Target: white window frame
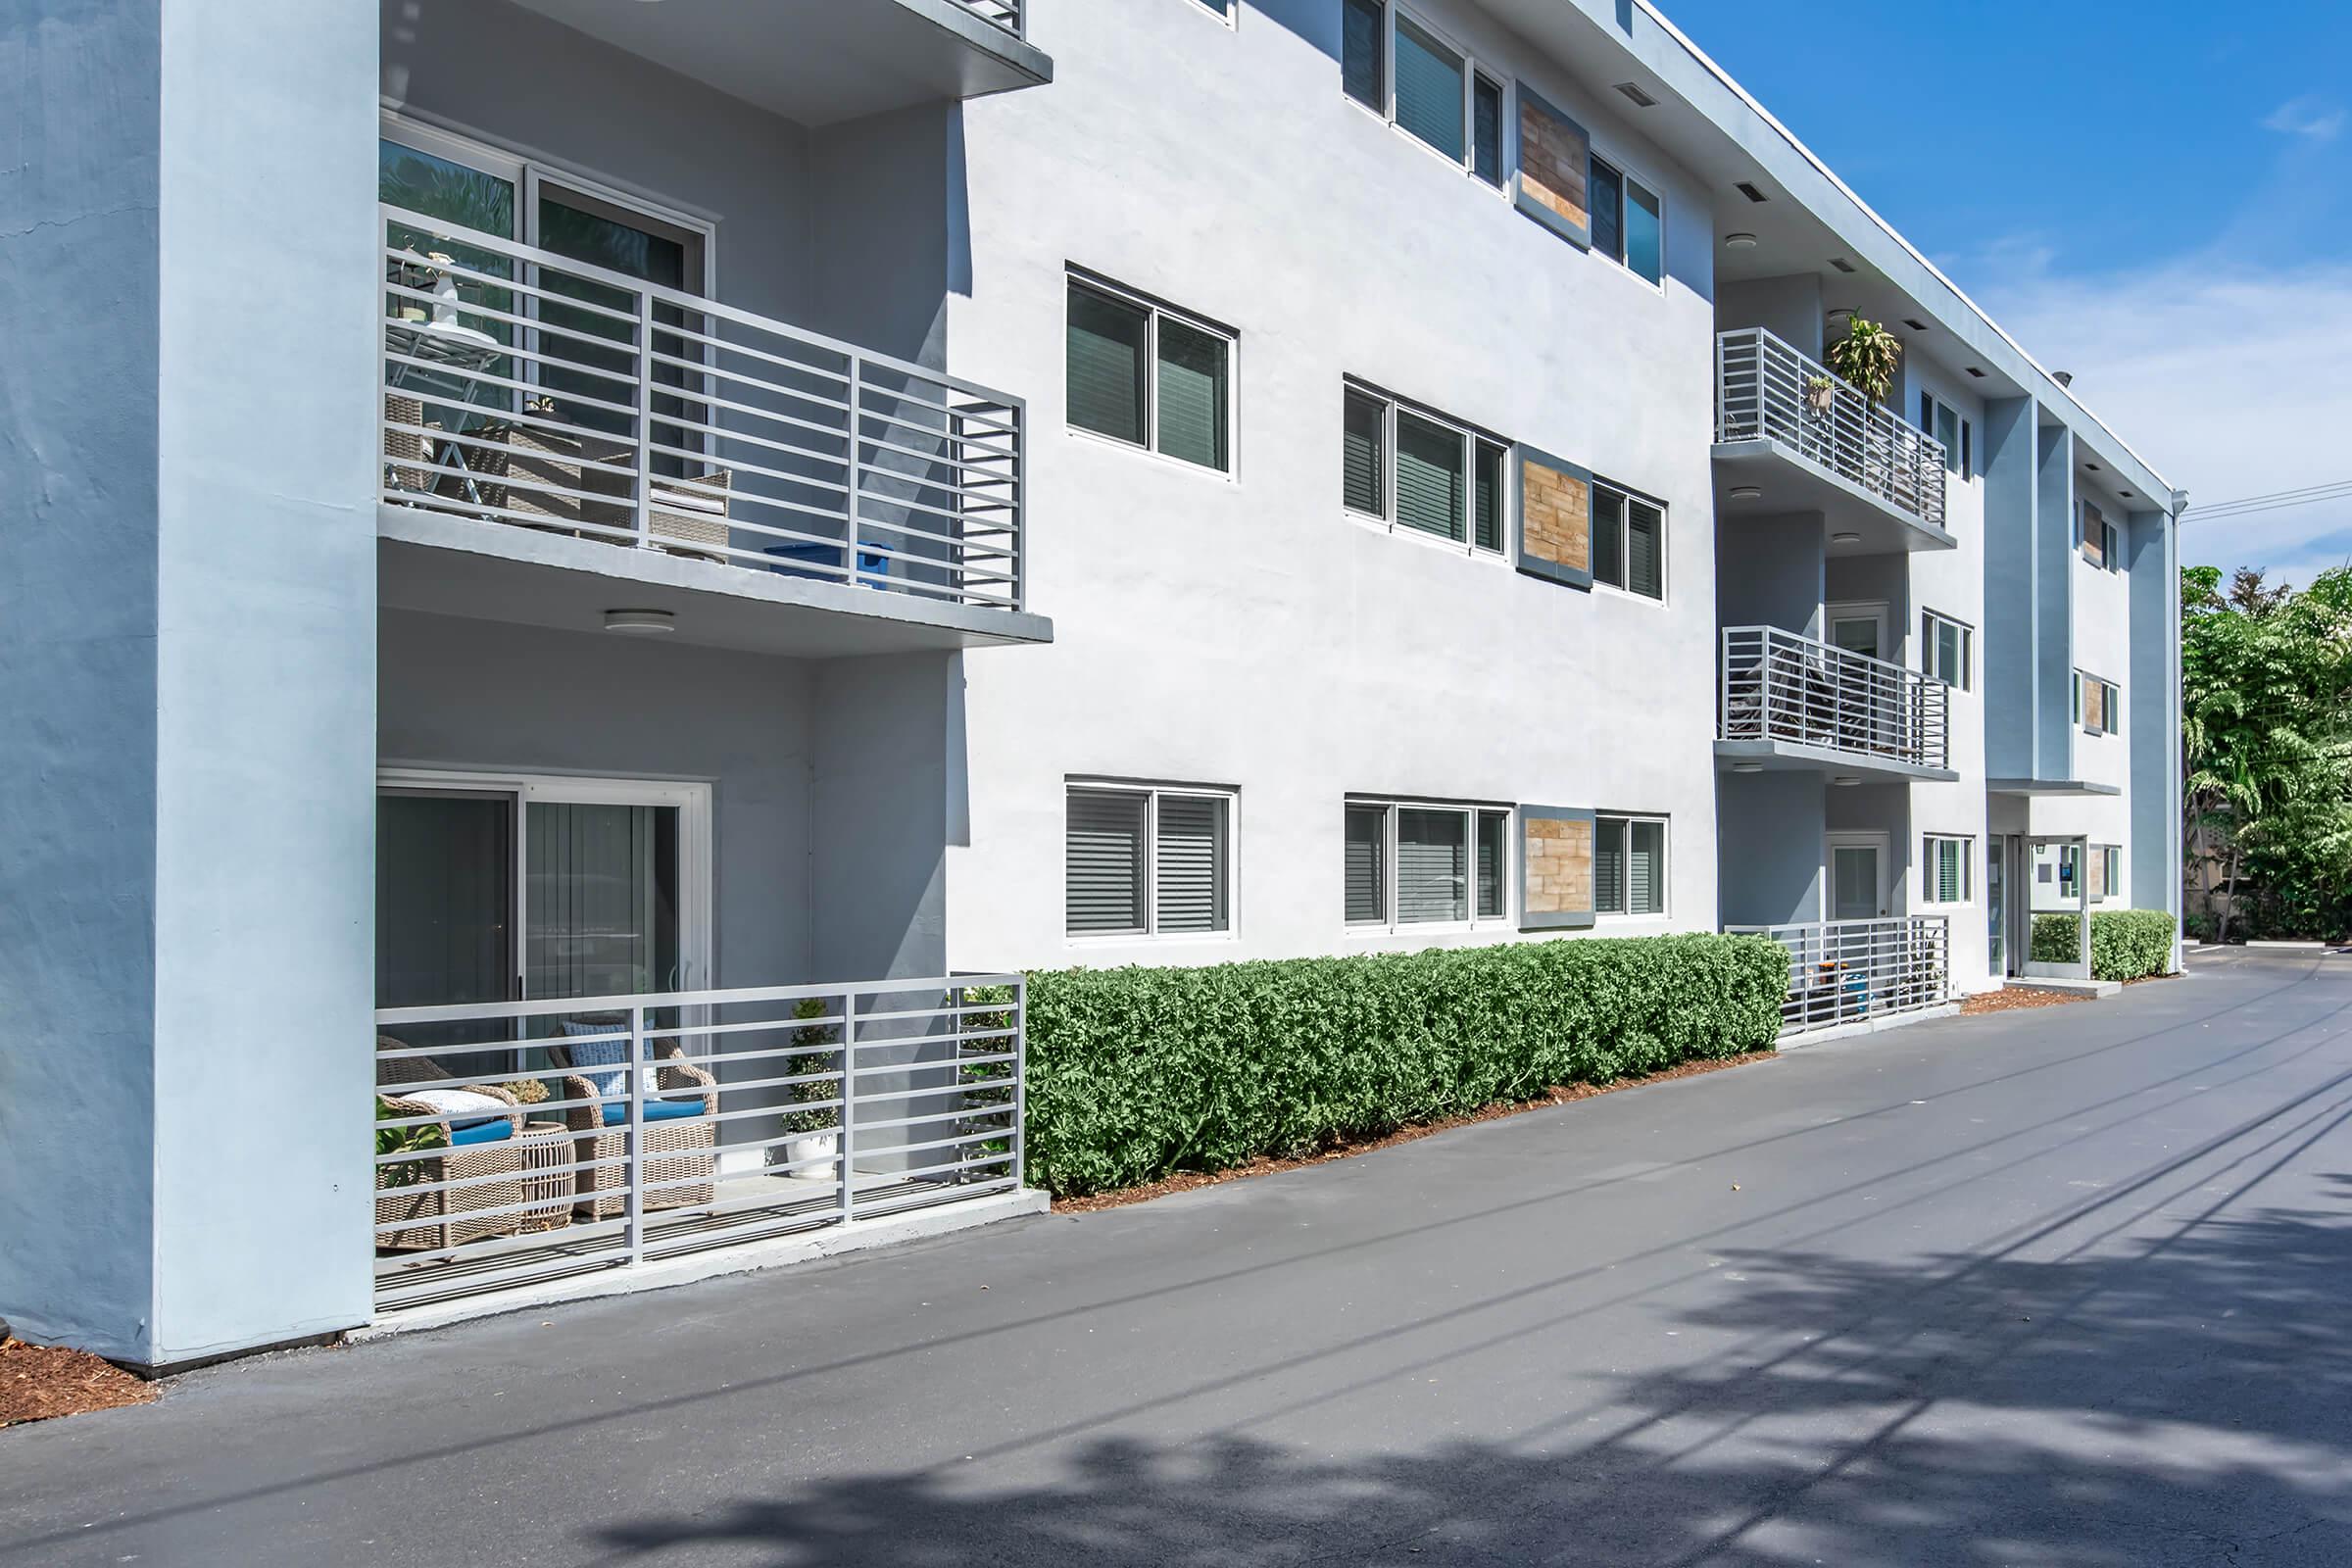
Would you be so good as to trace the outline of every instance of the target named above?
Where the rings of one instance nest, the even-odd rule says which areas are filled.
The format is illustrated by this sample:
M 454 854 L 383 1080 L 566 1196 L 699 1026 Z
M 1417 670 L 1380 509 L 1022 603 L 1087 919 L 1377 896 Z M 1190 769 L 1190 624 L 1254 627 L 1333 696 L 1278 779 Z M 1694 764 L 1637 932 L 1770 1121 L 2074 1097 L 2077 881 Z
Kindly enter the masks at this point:
M 1930 609 L 1922 608 L 1921 669 L 1929 678 L 1937 680 L 1949 687 L 1964 692 L 1973 691 L 1974 628 L 1967 623 Z M 1957 629 L 1960 639 L 1960 677 L 1956 682 L 1936 667 L 1937 660 L 1936 631 L 1940 625 Z
M 1346 396 L 1351 393 L 1382 403 L 1382 502 L 1385 514 L 1367 513 L 1341 501 L 1346 517 L 1396 537 L 1406 538 L 1450 554 L 1507 564 L 1513 535 L 1515 499 L 1508 469 L 1515 445 L 1499 436 L 1348 375 L 1343 384 L 1343 440 L 1344 444 Z M 1452 430 L 1463 443 L 1465 489 L 1465 535 L 1461 541 L 1448 540 L 1399 521 L 1396 476 L 1398 413 Z M 1488 547 L 1477 543 L 1475 479 L 1478 448 L 1482 443 L 1497 450 L 1501 457 L 1496 495 L 1496 544 Z
M 1960 437 L 1959 445 L 1946 451 L 1946 473 L 1966 483 L 1976 478 L 1975 466 L 1976 453 L 1972 420 L 1959 407 L 1926 388 L 1921 388 L 1921 399 L 1927 405 L 1921 428 L 1926 435 L 1936 436 L 1936 416 L 1938 412 L 1951 414 Z
M 1384 15 L 1381 23 L 1383 45 L 1381 95 L 1383 109 L 1367 105 L 1346 92 L 1343 61 L 1342 89 L 1344 101 L 1382 121 L 1420 150 L 1468 176 L 1473 183 L 1508 201 L 1511 179 L 1514 137 L 1516 83 L 1512 74 L 1489 65 L 1449 29 L 1433 21 L 1425 11 L 1391 0 L 1377 0 Z M 1401 18 L 1462 58 L 1464 65 L 1461 105 L 1464 153 L 1457 162 L 1397 122 L 1396 90 L 1396 31 Z M 1491 184 L 1476 172 L 1476 83 L 1482 75 L 1500 92 L 1496 180 Z
M 1191 4 L 1217 21 L 1229 30 L 1235 29 L 1243 0 L 1224 0 L 1224 8 L 1221 12 L 1210 0 L 1188 0 Z
M 1625 836 L 1622 855 L 1626 868 L 1625 887 L 1630 903 L 1631 826 L 1636 823 L 1655 823 L 1660 829 L 1661 856 L 1658 875 L 1659 910 L 1637 912 L 1624 909 L 1612 910 L 1602 908 L 1596 875 L 1593 890 L 1595 920 L 1647 921 L 1670 918 L 1672 909 L 1671 871 L 1674 851 L 1670 815 L 1652 812 L 1598 810 L 1594 812 L 1594 853 L 1597 859 L 1601 837 L 1611 823 Z
M 1343 922 L 1348 935 L 1378 937 L 1516 929 L 1516 805 L 1507 803 L 1351 794 L 1343 799 L 1343 819 L 1348 808 L 1375 808 L 1383 811 L 1382 869 L 1385 908 L 1381 920 L 1359 921 L 1347 919 L 1343 881 Z M 1397 916 L 1398 891 L 1397 830 L 1399 809 L 1457 811 L 1467 816 L 1467 921 L 1400 921 Z M 1478 820 L 1481 814 L 1499 814 L 1503 819 L 1503 848 L 1497 863 L 1499 911 L 1491 915 L 1479 915 L 1477 883 Z
M 1931 833 L 1923 834 L 1923 855 L 1921 906 L 1941 908 L 1968 906 L 1975 902 L 1977 877 L 1975 868 L 1974 838 L 1969 835 Z M 1939 878 L 1936 853 L 1943 845 L 1957 845 L 1960 858 L 1960 897 L 1954 900 L 1944 900 L 1938 897 Z
M 2097 903 L 2113 902 L 2116 898 L 2118 885 L 2122 878 L 2122 846 L 2114 844 L 2097 844 L 2090 847 L 2102 857 L 2102 893 Z
M 1065 357 L 1067 351 L 1070 290 L 1084 289 L 1107 299 L 1147 312 L 1143 418 L 1147 438 L 1143 443 L 1076 425 L 1069 419 L 1065 387 L 1064 430 L 1073 437 L 1097 441 L 1126 452 L 1140 453 L 1195 474 L 1238 483 L 1240 407 L 1239 331 L 1074 266 L 1065 267 L 1063 324 Z M 1159 326 L 1162 317 L 1171 318 L 1189 329 L 1223 341 L 1227 357 L 1224 447 L 1228 465 L 1222 469 L 1164 452 L 1159 448 L 1158 408 Z
M 1604 166 L 1617 175 L 1619 188 L 1619 210 L 1617 216 L 1617 248 L 1613 253 L 1594 244 L 1590 247 L 1592 253 L 1613 262 L 1624 274 L 1645 288 L 1662 294 L 1669 270 L 1666 202 L 1661 190 L 1651 179 L 1635 172 L 1621 159 L 1594 146 L 1588 151 L 1587 189 L 1590 202 L 1592 165 Z M 1654 281 L 1632 270 L 1625 250 L 1627 207 L 1630 203 L 1630 188 L 1637 186 L 1657 205 L 1659 227 L 1659 277 Z
M 2120 686 L 2078 667 L 2074 672 L 2073 699 L 2073 722 L 2085 734 L 2096 736 L 2115 735 L 2121 732 L 2116 720 L 2120 706 Z M 2083 694 L 2086 683 L 2104 687 L 2101 727 L 2093 728 L 2087 723 Z
M 1091 933 L 1072 933 L 1067 928 L 1068 864 L 1065 853 L 1063 896 L 1065 901 L 1064 939 L 1072 947 L 1229 942 L 1237 939 L 1241 922 L 1238 855 L 1240 828 L 1240 790 L 1236 787 L 1137 780 L 1129 778 L 1073 775 L 1065 778 L 1063 821 L 1066 841 L 1069 797 L 1074 793 L 1112 794 L 1141 798 L 1144 802 L 1144 884 L 1141 893 L 1145 924 L 1141 931 Z M 1225 824 L 1222 864 L 1227 924 L 1223 931 L 1159 931 L 1157 900 L 1159 875 L 1158 806 L 1161 797 L 1205 799 L 1224 803 Z
M 1603 490 L 1617 495 L 1624 502 L 1617 557 L 1622 564 L 1629 559 L 1627 547 L 1630 530 L 1630 506 L 1636 502 L 1655 508 L 1659 514 L 1659 594 L 1654 597 L 1634 591 L 1629 586 L 1609 582 L 1593 572 L 1591 585 L 1595 592 L 1604 592 L 1641 604 L 1664 607 L 1670 603 L 1672 590 L 1668 544 L 1671 534 L 1671 510 L 1665 500 L 1595 475 L 1591 482 L 1595 496 Z M 1596 531 L 1599 525 L 1598 508 L 1594 507 L 1592 525 Z M 1589 546 L 1589 559 L 1597 562 L 1597 548 Z

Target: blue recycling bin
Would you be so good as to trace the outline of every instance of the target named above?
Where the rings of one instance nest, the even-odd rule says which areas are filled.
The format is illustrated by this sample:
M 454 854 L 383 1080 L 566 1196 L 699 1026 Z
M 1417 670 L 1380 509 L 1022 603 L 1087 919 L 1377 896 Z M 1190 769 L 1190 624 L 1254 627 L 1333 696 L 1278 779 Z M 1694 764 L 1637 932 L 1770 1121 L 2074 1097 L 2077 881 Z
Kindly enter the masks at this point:
M 842 580 L 837 572 L 844 559 L 845 546 L 819 542 L 795 542 L 767 546 L 762 552 L 776 564 L 770 569 L 782 574 L 838 582 Z M 857 554 L 857 572 L 859 585 L 879 590 L 887 587 L 889 572 L 889 557 L 861 549 Z

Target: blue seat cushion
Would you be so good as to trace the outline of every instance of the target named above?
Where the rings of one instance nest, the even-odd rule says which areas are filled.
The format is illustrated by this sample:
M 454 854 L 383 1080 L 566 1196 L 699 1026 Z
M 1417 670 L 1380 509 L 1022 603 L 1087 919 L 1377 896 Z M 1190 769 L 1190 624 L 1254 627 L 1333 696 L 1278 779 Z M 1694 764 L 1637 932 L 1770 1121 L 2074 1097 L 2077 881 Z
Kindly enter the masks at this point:
M 665 1100 L 648 1099 L 643 1102 L 644 1119 L 649 1122 L 701 1115 L 703 1111 L 703 1102 L 699 1098 L 690 1100 Z M 606 1101 L 601 1108 L 605 1126 L 616 1126 L 625 1123 L 627 1116 L 627 1102 L 623 1101 Z
M 452 1125 L 448 1140 L 452 1147 L 484 1144 L 503 1140 L 513 1136 L 513 1123 L 504 1116 Z

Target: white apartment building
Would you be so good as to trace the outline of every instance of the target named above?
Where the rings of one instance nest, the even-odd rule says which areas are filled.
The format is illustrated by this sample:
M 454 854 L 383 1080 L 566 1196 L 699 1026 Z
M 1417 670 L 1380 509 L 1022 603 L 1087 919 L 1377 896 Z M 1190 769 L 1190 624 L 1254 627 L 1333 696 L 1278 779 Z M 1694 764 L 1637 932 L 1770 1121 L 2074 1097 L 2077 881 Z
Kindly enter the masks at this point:
M 0 1098 L 0 1308 L 21 1330 L 150 1366 L 872 1242 L 1021 1211 L 1022 972 L 1754 926 L 1791 948 L 1790 1030 L 1878 1026 L 2024 971 L 2080 973 L 2085 908 L 2178 906 L 2175 491 L 1643 0 L 311 0 L 131 16 L 60 8 L 19 32 L 21 178 L 0 189 L 1 449 L 0 703 L 20 743 L 0 754 L 0 1006 L 13 1046 Z M 1889 324 L 1906 351 L 1885 407 L 1827 375 L 1823 345 L 1854 313 Z

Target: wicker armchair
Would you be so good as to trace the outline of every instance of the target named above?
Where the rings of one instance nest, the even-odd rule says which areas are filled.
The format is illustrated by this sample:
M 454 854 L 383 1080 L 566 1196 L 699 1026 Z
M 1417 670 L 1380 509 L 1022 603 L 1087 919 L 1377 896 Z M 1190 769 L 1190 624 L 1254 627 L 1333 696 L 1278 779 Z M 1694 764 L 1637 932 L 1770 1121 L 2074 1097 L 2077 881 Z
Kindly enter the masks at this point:
M 715 1195 L 716 1123 L 709 1119 L 645 1121 L 639 1129 L 640 1155 L 646 1184 L 677 1182 L 646 1192 L 643 1204 L 647 1211 L 710 1203 Z M 576 1172 L 578 1206 L 592 1219 L 614 1217 L 624 1212 L 626 1127 L 605 1124 L 596 1085 L 584 1076 L 570 1075 L 564 1080 L 564 1100 L 579 1102 L 564 1112 L 577 1146 L 576 1162 L 612 1161 Z M 672 1040 L 658 1043 L 657 1084 L 662 1094 L 699 1088 L 703 1117 L 714 1116 L 719 1108 L 716 1082 L 709 1072 L 683 1061 L 683 1046 Z M 569 1071 L 575 1065 L 566 1047 L 557 1042 L 546 1047 L 553 1065 Z
M 476 432 L 497 444 L 467 448 L 464 459 L 469 470 L 482 477 L 481 504 L 488 508 L 548 519 L 532 526 L 615 542 L 612 530 L 634 530 L 633 471 L 637 457 L 636 443 L 624 437 L 548 428 L 536 424 L 497 423 Z M 648 531 L 654 542 L 675 553 L 722 561 L 729 539 L 728 508 L 732 486 L 732 471 L 723 467 L 689 476 L 651 476 Z
M 390 1185 L 392 1165 L 376 1166 L 376 1247 L 380 1250 L 441 1249 L 518 1231 L 522 1216 L 515 1212 L 481 1215 L 480 1210 L 511 1209 L 526 1200 L 523 1154 L 518 1142 L 526 1117 L 514 1094 L 495 1086 L 476 1084 L 463 1087 L 515 1106 L 508 1139 L 421 1152 L 405 1162 L 420 1169 L 415 1184 Z M 429 1104 L 393 1093 L 401 1086 L 448 1079 L 454 1075 L 430 1057 L 378 1057 L 377 1094 L 395 1116 L 437 1116 L 445 1141 L 451 1132 L 449 1120 Z M 405 1043 L 391 1036 L 378 1036 L 378 1052 L 407 1050 Z M 418 1192 L 414 1187 L 446 1182 L 464 1184 Z

